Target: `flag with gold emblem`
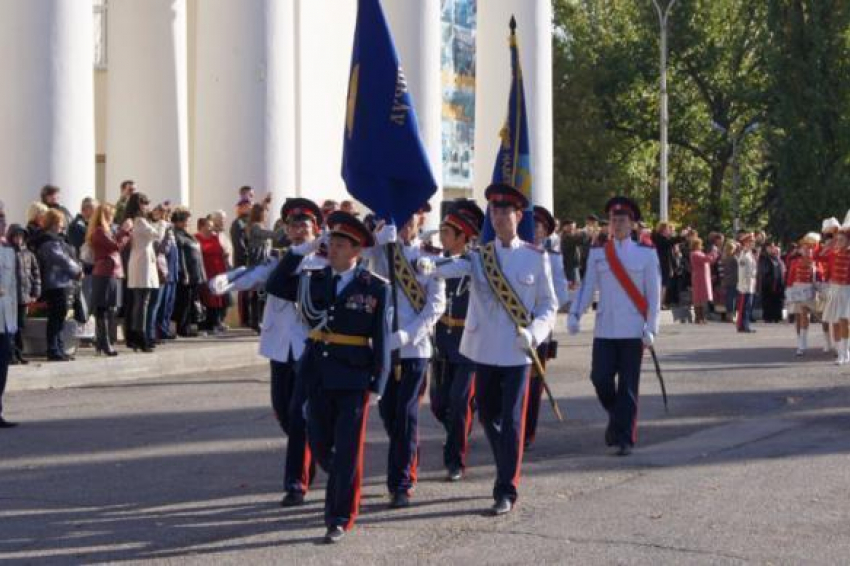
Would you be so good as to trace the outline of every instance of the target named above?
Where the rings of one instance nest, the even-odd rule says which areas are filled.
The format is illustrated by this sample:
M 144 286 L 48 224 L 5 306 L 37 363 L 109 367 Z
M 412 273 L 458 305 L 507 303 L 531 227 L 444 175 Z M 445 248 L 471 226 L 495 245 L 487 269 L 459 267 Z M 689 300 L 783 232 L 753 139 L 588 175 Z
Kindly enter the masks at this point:
M 516 32 L 516 20 L 512 17 L 510 23 L 510 45 L 512 78 L 506 122 L 499 133 L 500 143 L 492 178 L 492 183 L 502 183 L 512 186 L 520 191 L 529 199 L 529 207 L 524 213 L 517 235 L 524 241 L 534 242 L 533 198 L 533 184 L 526 103 L 523 76 Z M 482 243 L 487 243 L 495 237 L 488 210 L 488 217 L 484 224 L 481 237 Z
M 420 134 L 413 103 L 388 24 L 378 0 L 359 0 L 357 20 L 351 67 L 345 132 L 342 174 L 349 193 L 368 207 L 380 218 L 401 226 L 436 193 L 437 186 Z

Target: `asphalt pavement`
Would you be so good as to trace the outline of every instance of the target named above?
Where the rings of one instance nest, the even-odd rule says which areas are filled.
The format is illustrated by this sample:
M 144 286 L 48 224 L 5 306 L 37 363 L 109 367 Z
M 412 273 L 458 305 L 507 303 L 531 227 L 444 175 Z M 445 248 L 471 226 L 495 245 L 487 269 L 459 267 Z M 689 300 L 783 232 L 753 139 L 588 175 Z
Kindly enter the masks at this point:
M 6 418 L 23 423 L 18 429 L 0 431 L 0 562 L 44 564 L 123 562 L 246 564 L 389 564 L 409 563 L 470 564 L 845 564 L 850 553 L 850 366 L 836 367 L 815 336 L 810 339 L 818 349 L 796 360 L 793 333 L 788 325 L 756 325 L 756 335 L 737 335 L 731 325 L 715 323 L 705 326 L 665 325 L 657 345 L 670 394 L 670 413 L 665 413 L 651 362 L 646 358 L 641 387 L 639 444 L 631 458 L 612 457 L 603 442 L 605 419 L 588 379 L 591 335 L 560 336 L 560 357 L 550 365 L 550 382 L 568 421 L 559 424 L 544 403 L 537 443 L 526 455 L 517 509 L 504 518 L 487 517 L 494 474 L 491 454 L 478 424 L 473 432 L 470 467 L 462 483 L 446 484 L 441 463 L 442 432 L 425 399 L 421 410 L 422 472 L 410 509 L 389 511 L 385 483 L 387 439 L 374 409 L 369 419 L 363 504 L 356 528 L 337 546 L 322 545 L 323 473 L 301 509 L 280 509 L 285 440 L 270 410 L 267 368 L 259 366 L 160 377 L 51 390 L 13 391 L 5 397 Z

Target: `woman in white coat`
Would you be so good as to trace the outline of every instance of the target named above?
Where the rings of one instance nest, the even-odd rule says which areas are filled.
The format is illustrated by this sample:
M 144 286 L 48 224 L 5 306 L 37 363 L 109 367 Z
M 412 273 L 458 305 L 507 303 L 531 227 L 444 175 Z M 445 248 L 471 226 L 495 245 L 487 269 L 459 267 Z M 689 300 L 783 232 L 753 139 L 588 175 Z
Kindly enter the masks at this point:
M 146 335 L 147 319 L 152 292 L 160 287 L 154 244 L 163 238 L 164 226 L 151 222 L 147 217 L 150 201 L 143 193 L 134 193 L 128 201 L 125 211 L 125 218 L 133 221 L 131 241 L 131 249 L 127 266 L 127 285 L 131 297 L 130 308 L 125 310 L 125 316 L 129 318 L 126 325 L 127 331 L 127 345 L 136 351 L 153 352 L 153 345 Z

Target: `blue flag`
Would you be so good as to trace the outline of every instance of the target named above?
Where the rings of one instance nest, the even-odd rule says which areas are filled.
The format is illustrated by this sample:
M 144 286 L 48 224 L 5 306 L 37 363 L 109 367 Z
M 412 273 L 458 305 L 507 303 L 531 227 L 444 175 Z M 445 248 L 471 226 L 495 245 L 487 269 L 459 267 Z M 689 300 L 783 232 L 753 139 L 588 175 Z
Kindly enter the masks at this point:
M 512 73 L 512 83 L 510 93 L 507 120 L 500 133 L 501 141 L 492 178 L 492 183 L 502 183 L 512 186 L 523 193 L 529 200 L 529 209 L 524 212 L 518 231 L 518 237 L 528 242 L 534 242 L 534 226 L 532 196 L 533 188 L 527 113 L 523 78 L 516 33 L 516 21 L 512 16 L 510 24 L 511 31 L 510 42 Z M 490 220 L 488 207 L 487 216 L 481 236 L 482 243 L 486 243 L 496 237 Z
M 359 0 L 350 77 L 343 157 L 342 176 L 351 195 L 368 207 L 380 218 L 402 226 L 425 204 L 436 191 L 437 187 L 426 152 L 421 140 L 416 115 L 387 21 L 378 0 Z

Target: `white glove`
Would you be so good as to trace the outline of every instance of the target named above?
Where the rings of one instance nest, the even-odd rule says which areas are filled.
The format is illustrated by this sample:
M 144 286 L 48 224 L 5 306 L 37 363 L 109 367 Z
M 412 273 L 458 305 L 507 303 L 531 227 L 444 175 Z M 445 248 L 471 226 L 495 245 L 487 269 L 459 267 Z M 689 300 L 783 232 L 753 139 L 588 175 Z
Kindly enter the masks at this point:
M 403 330 L 398 330 L 391 336 L 390 343 L 390 350 L 396 350 L 408 344 L 410 340 L 409 334 Z
M 569 314 L 567 321 L 567 328 L 570 335 L 577 335 L 580 331 L 580 321 L 579 317 L 575 314 Z
M 644 346 L 648 348 L 654 346 L 655 337 L 654 333 L 645 327 L 643 331 L 642 339 Z
M 290 251 L 301 256 L 306 256 L 319 250 L 320 246 L 324 243 L 326 243 L 328 237 L 326 233 L 323 233 L 322 235 L 310 241 L 290 247 Z
M 417 259 L 416 266 L 419 273 L 425 276 L 429 276 L 433 274 L 436 269 L 436 263 L 434 259 L 430 257 L 424 256 Z
M 532 333 L 528 329 L 520 328 L 517 335 L 515 343 L 518 349 L 525 351 L 533 349 L 534 345 L 534 341 Z
M 398 238 L 398 235 L 396 226 L 392 224 L 386 224 L 375 233 L 376 245 L 383 245 L 397 242 Z
M 221 295 L 227 292 L 227 288 L 229 284 L 227 274 L 221 274 L 215 276 L 209 280 L 208 285 L 210 292 L 215 295 Z

